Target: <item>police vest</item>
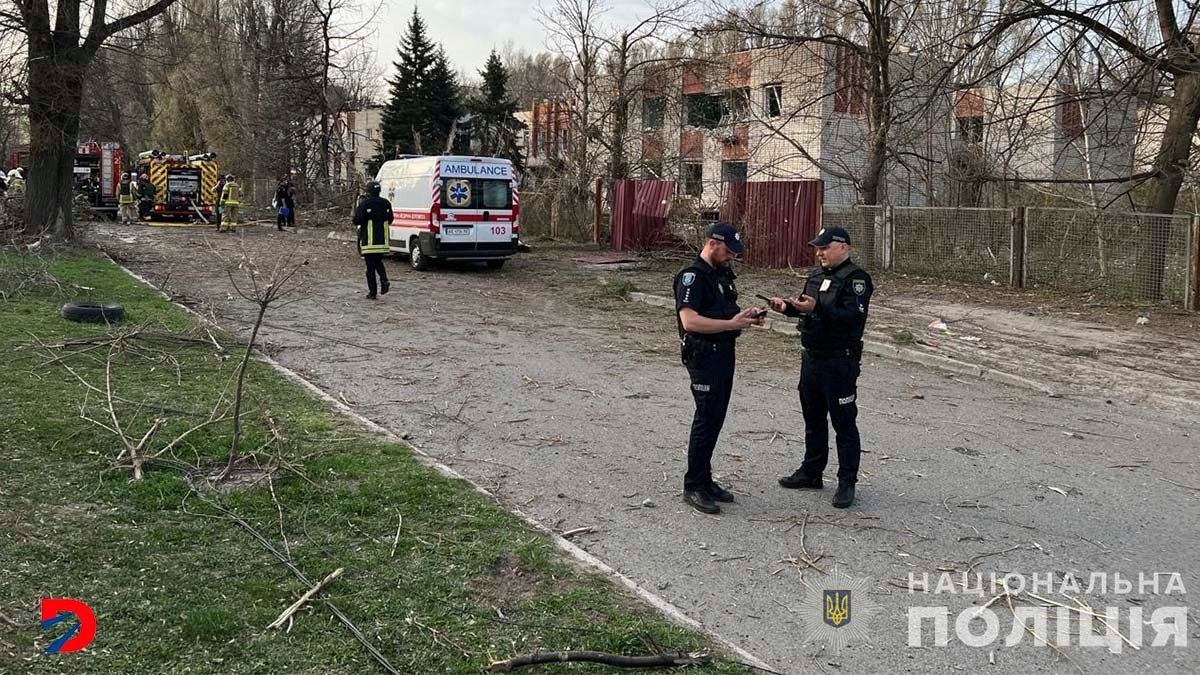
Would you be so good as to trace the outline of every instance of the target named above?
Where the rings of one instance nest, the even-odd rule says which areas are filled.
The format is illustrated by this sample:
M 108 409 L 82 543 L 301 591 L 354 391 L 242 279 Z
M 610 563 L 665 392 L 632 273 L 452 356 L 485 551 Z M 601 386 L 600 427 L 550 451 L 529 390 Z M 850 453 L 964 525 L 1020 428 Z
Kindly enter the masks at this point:
M 857 348 L 861 342 L 865 328 L 866 316 L 860 321 L 849 324 L 836 325 L 822 319 L 818 311 L 802 316 L 799 323 L 802 345 L 810 349 L 832 349 Z M 855 264 L 848 261 L 833 271 L 827 271 L 820 267 L 807 278 L 804 293 L 817 301 L 819 306 L 836 307 L 845 300 L 843 293 L 854 293 L 851 287 L 850 277 L 863 270 Z

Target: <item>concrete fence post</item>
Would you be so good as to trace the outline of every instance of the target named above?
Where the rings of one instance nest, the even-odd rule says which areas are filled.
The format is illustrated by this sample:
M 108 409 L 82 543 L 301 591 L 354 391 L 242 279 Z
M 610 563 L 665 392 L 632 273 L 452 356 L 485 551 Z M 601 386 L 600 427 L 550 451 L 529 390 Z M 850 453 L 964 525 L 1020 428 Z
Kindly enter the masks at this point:
M 882 265 L 885 270 L 890 270 L 894 268 L 895 234 L 895 212 L 893 206 L 888 206 L 884 208 L 882 228 L 882 238 L 880 249 L 882 260 Z

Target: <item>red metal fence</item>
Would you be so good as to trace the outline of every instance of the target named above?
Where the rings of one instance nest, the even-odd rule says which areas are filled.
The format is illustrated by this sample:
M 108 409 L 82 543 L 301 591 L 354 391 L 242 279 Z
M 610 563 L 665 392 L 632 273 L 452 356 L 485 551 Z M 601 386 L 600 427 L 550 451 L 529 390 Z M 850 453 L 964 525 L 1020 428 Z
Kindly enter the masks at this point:
M 720 213 L 721 219 L 737 224 L 747 249 L 743 259 L 746 264 L 765 267 L 809 266 L 814 264 L 813 250 L 808 244 L 816 235 L 820 227 L 823 201 L 823 182 L 818 180 L 730 183 L 724 185 L 726 198 Z
M 612 246 L 614 250 L 669 248 L 679 245 L 672 238 L 668 225 L 668 216 L 675 186 L 674 181 L 644 180 L 620 180 L 613 183 Z
M 823 201 L 823 183 L 819 180 L 798 181 L 732 182 L 723 184 L 725 198 L 719 214 L 722 220 L 737 224 L 746 245 L 744 260 L 749 265 L 770 267 L 807 266 L 814 264 L 813 252 L 808 242 L 814 238 L 820 227 Z M 613 184 L 612 246 L 616 251 L 679 248 L 683 243 L 671 235 L 668 218 L 675 187 L 674 181 L 640 180 L 620 180 Z

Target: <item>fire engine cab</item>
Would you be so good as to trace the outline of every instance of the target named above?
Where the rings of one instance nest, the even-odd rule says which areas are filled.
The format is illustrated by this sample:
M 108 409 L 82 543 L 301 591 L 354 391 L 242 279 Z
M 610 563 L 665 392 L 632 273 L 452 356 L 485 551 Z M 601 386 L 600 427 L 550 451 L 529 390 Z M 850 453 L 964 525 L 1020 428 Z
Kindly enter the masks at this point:
M 215 153 L 171 155 L 157 150 L 141 152 L 138 156 L 138 175 L 146 174 L 154 188 L 153 216 L 157 218 L 178 218 L 191 219 L 199 216 L 206 219 L 211 216 L 218 197 L 215 192 L 218 175 Z

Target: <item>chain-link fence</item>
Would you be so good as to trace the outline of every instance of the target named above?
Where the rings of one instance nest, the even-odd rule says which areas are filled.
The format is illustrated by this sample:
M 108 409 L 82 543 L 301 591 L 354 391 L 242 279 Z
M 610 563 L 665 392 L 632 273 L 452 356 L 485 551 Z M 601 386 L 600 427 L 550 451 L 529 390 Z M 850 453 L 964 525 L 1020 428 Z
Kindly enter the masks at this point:
M 1047 208 L 1028 208 L 1025 223 L 1027 248 L 1025 266 L 1026 284 L 1031 285 L 1101 293 L 1105 296 L 1123 299 L 1160 299 L 1180 304 L 1185 300 L 1188 278 L 1190 216 Z
M 822 225 L 846 227 L 854 244 L 855 257 L 869 267 L 931 277 L 967 281 L 1013 283 L 1020 287 L 1050 288 L 1070 292 L 1098 293 L 1113 299 L 1164 302 L 1180 305 L 1199 293 L 1200 259 L 1193 233 L 1200 230 L 1200 216 L 1150 214 L 1057 208 L 995 209 L 824 205 Z
M 879 206 L 848 205 L 824 205 L 822 216 L 822 227 L 841 227 L 847 230 L 853 245 L 854 258 L 867 266 L 886 266 L 888 258 L 882 243 L 886 241 L 884 208 Z
M 892 267 L 898 272 L 970 281 L 1008 280 L 1011 257 L 1011 212 L 1002 209 L 897 207 L 890 210 L 893 239 Z
M 563 239 L 578 241 L 592 241 L 594 222 L 594 203 L 590 200 L 571 199 L 557 190 L 540 190 L 520 193 L 520 224 L 522 239 L 548 238 Z

